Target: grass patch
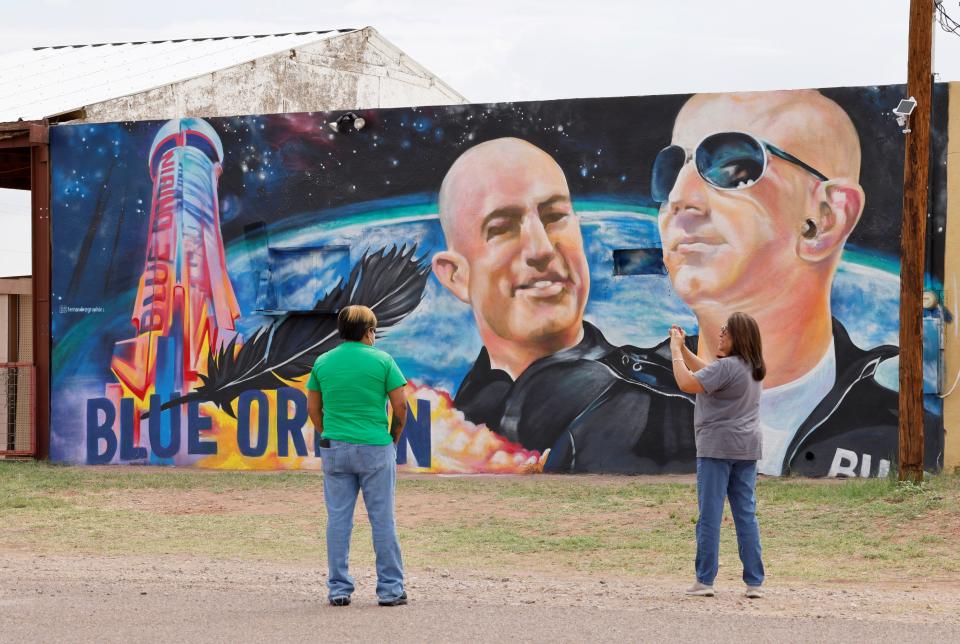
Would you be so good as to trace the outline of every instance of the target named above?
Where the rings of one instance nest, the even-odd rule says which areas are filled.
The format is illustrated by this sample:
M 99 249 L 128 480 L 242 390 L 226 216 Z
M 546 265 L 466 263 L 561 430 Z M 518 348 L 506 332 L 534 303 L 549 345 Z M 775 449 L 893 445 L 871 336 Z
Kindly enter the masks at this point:
M 36 463 L 0 463 L 0 545 L 53 553 L 167 555 L 320 562 L 324 561 L 322 476 L 312 472 L 258 473 L 149 468 L 79 468 Z M 696 492 L 694 484 L 608 477 L 533 476 L 529 477 L 401 478 L 398 484 L 399 530 L 405 558 L 411 566 L 490 571 L 543 570 L 609 574 L 690 575 L 695 548 Z M 813 481 L 798 479 L 762 479 L 758 485 L 758 508 L 767 569 L 772 578 L 807 580 L 848 579 L 860 581 L 903 578 L 940 578 L 960 572 L 957 528 L 960 524 L 960 476 L 931 476 L 923 485 L 899 484 L 891 480 Z M 724 573 L 735 578 L 739 571 L 734 528 L 728 512 L 722 528 L 721 559 Z M 353 553 L 357 563 L 372 563 L 369 528 L 360 520 L 354 534 Z
M 157 468 L 119 467 L 113 468 L 77 467 L 34 462 L 0 462 L 0 493 L 18 487 L 32 491 L 134 489 L 178 490 L 199 489 L 215 491 L 261 489 L 285 489 L 310 487 L 317 484 L 318 474 L 306 471 L 273 472 L 210 471 L 172 468 Z

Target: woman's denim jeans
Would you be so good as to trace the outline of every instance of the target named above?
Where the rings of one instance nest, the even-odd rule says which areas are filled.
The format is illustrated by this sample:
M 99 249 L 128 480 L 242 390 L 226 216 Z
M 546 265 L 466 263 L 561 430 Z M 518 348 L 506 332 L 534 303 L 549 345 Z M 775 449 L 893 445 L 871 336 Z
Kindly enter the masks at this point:
M 696 527 L 697 546 L 696 563 L 697 581 L 711 586 L 717 576 L 721 522 L 725 497 L 729 499 L 736 530 L 740 558 L 743 565 L 743 580 L 749 586 L 760 586 L 764 580 L 764 569 L 762 561 L 759 527 L 755 512 L 756 506 L 755 487 L 758 462 L 750 460 L 703 458 L 697 457 L 697 482 L 699 517 Z
M 331 448 L 321 448 L 322 465 L 324 474 L 324 495 L 328 517 L 327 530 L 328 580 L 329 598 L 349 596 L 354 592 L 354 580 L 348 570 L 348 560 L 355 505 L 361 489 L 371 526 L 378 582 L 376 591 L 379 601 L 389 601 L 400 597 L 404 592 L 402 559 L 395 524 L 396 449 L 394 445 L 363 445 L 330 440 Z

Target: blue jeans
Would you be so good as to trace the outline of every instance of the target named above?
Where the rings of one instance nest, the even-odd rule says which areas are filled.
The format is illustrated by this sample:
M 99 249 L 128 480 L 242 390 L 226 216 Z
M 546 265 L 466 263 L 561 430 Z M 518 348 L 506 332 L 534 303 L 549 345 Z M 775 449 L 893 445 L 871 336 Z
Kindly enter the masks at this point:
M 758 462 L 750 460 L 719 459 L 697 457 L 697 483 L 699 518 L 696 527 L 697 546 L 696 563 L 697 581 L 711 586 L 717 576 L 721 522 L 725 497 L 729 499 L 735 525 L 740 558 L 743 565 L 743 581 L 749 586 L 760 586 L 764 579 L 764 567 L 762 562 L 759 527 L 755 512 L 756 508 L 755 486 Z
M 400 597 L 404 591 L 402 558 L 396 531 L 395 516 L 396 450 L 394 445 L 365 445 L 331 441 L 331 448 L 320 448 L 324 475 L 324 494 L 328 519 L 326 534 L 327 544 L 329 598 L 350 596 L 355 589 L 354 580 L 347 570 L 354 511 L 359 491 L 362 491 L 372 531 L 372 539 L 376 557 L 377 583 L 376 593 L 380 601 L 389 601 Z

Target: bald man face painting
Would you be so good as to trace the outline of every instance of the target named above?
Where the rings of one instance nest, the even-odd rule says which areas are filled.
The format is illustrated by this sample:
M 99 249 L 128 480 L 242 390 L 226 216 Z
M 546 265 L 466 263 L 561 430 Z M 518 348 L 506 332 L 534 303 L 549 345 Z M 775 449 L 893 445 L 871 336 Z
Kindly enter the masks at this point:
M 456 160 L 442 183 L 439 201 L 441 220 L 448 248 L 434 256 L 433 269 L 441 283 L 462 301 L 471 304 L 482 339 L 493 357 L 520 352 L 534 358 L 576 344 L 582 333 L 582 319 L 589 289 L 589 272 L 577 215 L 574 211 L 565 176 L 553 158 L 535 146 L 516 138 L 501 138 L 476 145 Z M 523 363 L 530 360 L 521 360 L 510 372 L 522 371 Z
M 665 262 L 678 295 L 693 307 L 719 301 L 736 310 L 750 310 L 781 293 L 822 295 L 836 268 L 845 240 L 857 223 L 865 201 L 859 182 L 860 148 L 854 125 L 840 107 L 814 90 L 743 94 L 698 95 L 690 99 L 677 117 L 672 143 L 685 149 L 692 158 L 704 137 L 720 132 L 745 132 L 796 157 L 826 176 L 826 181 L 800 166 L 766 151 L 766 168 L 759 181 L 739 189 L 720 189 L 706 181 L 689 160 L 678 175 L 667 200 L 661 204 L 659 222 Z M 811 289 L 812 280 L 820 285 Z

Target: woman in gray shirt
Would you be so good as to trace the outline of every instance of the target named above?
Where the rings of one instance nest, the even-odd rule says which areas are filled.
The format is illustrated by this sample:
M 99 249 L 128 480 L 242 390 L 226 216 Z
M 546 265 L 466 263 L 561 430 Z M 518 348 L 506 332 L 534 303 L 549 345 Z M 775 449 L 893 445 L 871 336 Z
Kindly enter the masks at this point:
M 755 515 L 757 461 L 761 458 L 762 436 L 759 423 L 759 406 L 763 379 L 766 373 L 758 324 L 751 316 L 739 312 L 731 315 L 719 333 L 715 360 L 704 360 L 686 347 L 684 331 L 675 325 L 670 332 L 674 374 L 681 391 L 696 394 L 694 420 L 697 457 L 697 483 L 699 514 L 697 525 L 696 583 L 687 590 L 687 595 L 714 596 L 713 584 L 718 570 L 719 541 L 724 499 L 728 497 L 734 519 L 747 597 L 759 598 L 764 575 L 758 522 Z

